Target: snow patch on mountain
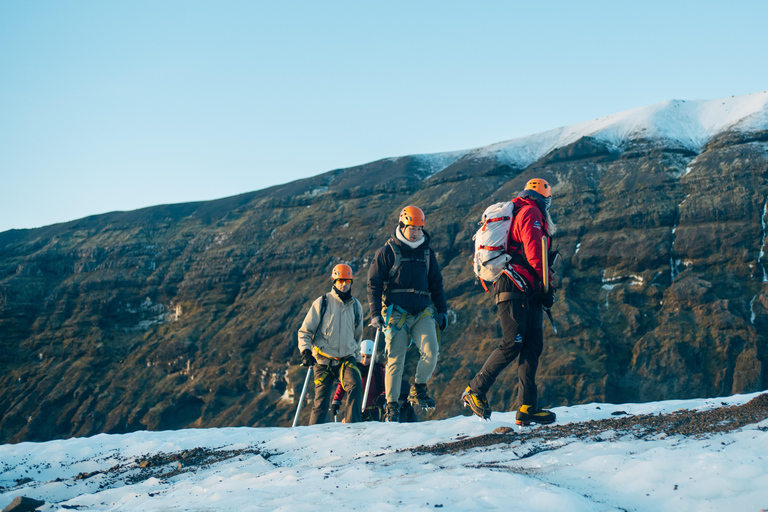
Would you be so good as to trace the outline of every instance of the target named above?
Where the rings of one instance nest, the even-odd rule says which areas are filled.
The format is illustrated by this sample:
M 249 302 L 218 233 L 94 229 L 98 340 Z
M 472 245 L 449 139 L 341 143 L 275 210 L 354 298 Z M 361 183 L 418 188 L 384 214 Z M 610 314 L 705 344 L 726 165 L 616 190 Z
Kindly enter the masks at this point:
M 467 150 L 432 154 L 425 154 L 413 155 L 412 158 L 417 168 L 416 173 L 423 181 L 438 173 L 454 163 L 466 154 Z
M 700 152 L 704 145 L 717 135 L 729 131 L 749 132 L 768 130 L 768 90 L 757 93 L 714 100 L 673 100 L 621 112 L 578 124 L 558 128 L 540 133 L 469 150 L 464 153 L 473 158 L 490 158 L 517 168 L 527 167 L 555 149 L 565 147 L 585 137 L 589 137 L 619 151 L 630 141 L 666 142 L 694 152 Z

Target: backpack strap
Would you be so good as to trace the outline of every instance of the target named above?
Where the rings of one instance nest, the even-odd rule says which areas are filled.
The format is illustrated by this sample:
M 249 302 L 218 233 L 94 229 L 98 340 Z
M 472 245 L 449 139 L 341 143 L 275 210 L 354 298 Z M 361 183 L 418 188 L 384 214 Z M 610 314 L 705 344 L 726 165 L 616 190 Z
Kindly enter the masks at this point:
M 395 260 L 389 270 L 389 278 L 392 279 L 404 261 L 417 261 L 423 264 L 427 269 L 427 275 L 429 275 L 429 265 L 432 260 L 432 252 L 428 247 L 422 251 L 424 258 L 403 258 L 403 254 L 400 250 L 400 247 L 390 238 L 387 242 L 387 244 L 390 248 L 395 256 Z M 411 290 L 388 290 L 391 292 L 411 292 Z
M 323 320 L 327 309 L 327 305 L 328 301 L 327 294 L 323 294 L 322 298 L 320 310 L 320 317 L 318 325 L 313 336 L 313 342 L 316 335 L 317 335 L 317 331 L 321 329 Z
M 398 246 L 391 237 L 387 242 L 394 255 L 395 259 L 392 266 L 389 271 L 389 277 L 390 279 L 395 275 L 401 264 L 402 254 Z
M 322 324 L 323 319 L 325 314 L 327 310 L 327 306 L 328 302 L 327 294 L 323 294 L 320 312 L 320 321 L 318 327 L 319 328 Z
M 534 280 L 538 280 L 538 275 L 532 265 L 530 264 L 525 256 L 523 248 L 523 243 L 512 239 L 508 237 L 508 253 L 513 257 L 510 261 L 511 264 L 516 264 L 520 265 L 530 272 Z M 543 226 L 542 230 L 545 236 L 547 236 L 548 242 L 548 246 L 551 244 L 547 228 Z M 516 208 L 514 209 L 513 218 L 522 208 Z M 510 225 L 510 236 L 512 231 L 511 226 Z M 545 223 L 546 221 L 546 214 L 545 216 Z
M 361 317 L 361 312 L 360 310 L 362 306 L 359 306 L 359 303 L 357 299 L 354 299 L 353 307 L 354 311 L 355 319 L 355 329 L 360 324 L 362 320 Z
M 409 288 L 405 289 L 396 289 L 388 290 L 388 293 L 412 293 L 418 295 L 430 296 L 431 298 L 431 292 L 423 290 L 419 290 L 412 288 Z

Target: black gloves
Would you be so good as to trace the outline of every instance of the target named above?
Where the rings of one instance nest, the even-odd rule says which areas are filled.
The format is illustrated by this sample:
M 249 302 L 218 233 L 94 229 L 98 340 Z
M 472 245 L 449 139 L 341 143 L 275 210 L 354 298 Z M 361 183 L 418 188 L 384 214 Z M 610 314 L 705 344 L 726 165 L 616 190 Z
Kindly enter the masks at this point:
M 377 396 L 374 402 L 374 405 L 381 408 L 385 408 L 387 403 L 386 396 L 385 394 L 380 394 L 382 395 Z
M 385 326 L 384 325 L 384 319 L 380 316 L 376 316 L 371 319 L 371 326 L 378 330 L 383 330 Z
M 335 416 L 339 413 L 341 402 L 338 400 L 334 400 L 332 403 L 331 408 L 331 412 L 333 416 Z
M 555 301 L 555 287 L 550 286 L 549 292 L 540 294 L 538 298 L 541 302 L 544 309 L 551 309 Z
M 441 332 L 442 331 L 446 329 L 448 324 L 447 315 L 446 313 L 438 313 L 435 318 L 435 320 Z
M 312 354 L 312 351 L 309 349 L 305 349 L 301 352 L 302 360 L 302 366 L 307 367 L 312 367 L 318 363 Z

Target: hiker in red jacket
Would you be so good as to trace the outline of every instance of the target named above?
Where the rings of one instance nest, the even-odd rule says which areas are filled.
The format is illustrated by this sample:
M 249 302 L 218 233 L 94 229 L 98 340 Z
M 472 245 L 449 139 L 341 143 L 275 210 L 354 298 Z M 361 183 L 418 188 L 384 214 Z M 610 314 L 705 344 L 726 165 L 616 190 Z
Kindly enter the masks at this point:
M 462 396 L 463 401 L 481 418 L 490 418 L 491 411 L 486 395 L 498 376 L 510 363 L 519 358 L 518 373 L 519 378 L 517 424 L 526 425 L 531 423 L 548 424 L 555 421 L 555 413 L 537 407 L 537 388 L 535 380 L 539 359 L 543 349 L 543 308 L 551 308 L 554 302 L 554 290 L 550 285 L 548 293 L 543 293 L 543 265 L 544 259 L 542 237 L 546 238 L 546 248 L 550 247 L 550 235 L 554 233 L 555 227 L 548 212 L 552 197 L 551 186 L 544 179 L 533 179 L 527 183 L 524 189 L 515 200 L 515 214 L 509 234 L 507 253 L 513 257 L 495 285 L 495 298 L 502 330 L 502 342 L 488 357 L 481 370 L 472 380 Z
M 383 417 L 384 407 L 386 405 L 385 386 L 385 373 L 383 364 L 376 362 L 372 364 L 372 356 L 374 341 L 367 339 L 361 342 L 360 347 L 361 360 L 358 363 L 362 378 L 362 388 L 364 389 L 367 381 L 369 372 L 371 367 L 373 368 L 373 374 L 366 403 L 365 411 L 362 414 L 362 421 L 382 421 Z M 337 415 L 341 407 L 341 403 L 347 393 L 339 382 L 333 398 L 331 409 L 333 416 Z

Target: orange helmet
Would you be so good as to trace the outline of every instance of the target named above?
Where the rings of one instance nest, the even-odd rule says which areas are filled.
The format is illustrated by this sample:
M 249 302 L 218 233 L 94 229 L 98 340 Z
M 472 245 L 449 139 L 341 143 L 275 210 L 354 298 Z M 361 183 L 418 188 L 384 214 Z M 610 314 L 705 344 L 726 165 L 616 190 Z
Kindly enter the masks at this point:
M 332 280 L 343 279 L 353 279 L 353 273 L 351 267 L 345 264 L 338 264 L 333 268 L 332 273 Z
M 406 226 L 410 225 L 417 226 L 425 226 L 425 216 L 422 210 L 415 206 L 406 206 L 400 213 L 399 221 Z
M 551 187 L 548 182 L 542 179 L 532 179 L 527 182 L 524 190 L 532 190 L 536 192 L 545 198 L 551 198 L 552 194 Z

